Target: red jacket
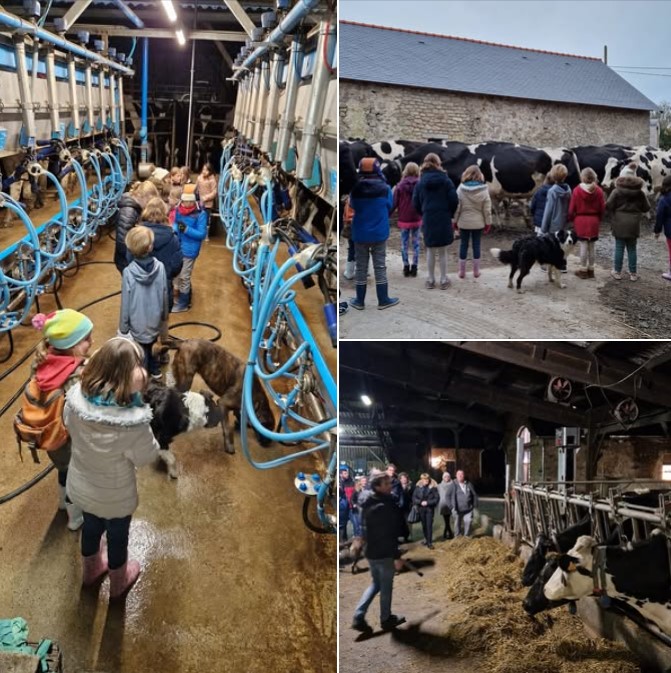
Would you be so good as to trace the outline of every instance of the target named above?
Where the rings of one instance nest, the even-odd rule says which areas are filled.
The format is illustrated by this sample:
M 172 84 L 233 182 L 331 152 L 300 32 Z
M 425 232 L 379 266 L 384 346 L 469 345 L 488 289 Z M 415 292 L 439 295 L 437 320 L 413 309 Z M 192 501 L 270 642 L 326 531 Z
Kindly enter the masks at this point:
M 569 222 L 573 222 L 576 235 L 578 239 L 587 240 L 598 240 L 600 226 L 605 210 L 605 200 L 603 192 L 599 186 L 594 184 L 592 191 L 587 191 L 581 183 L 573 190 L 569 206 L 568 216 Z
M 415 210 L 412 203 L 413 190 L 420 178 L 413 176 L 405 176 L 393 191 L 393 203 L 392 212 L 398 208 L 398 226 L 402 229 L 415 229 L 420 227 L 422 222 L 422 217 Z

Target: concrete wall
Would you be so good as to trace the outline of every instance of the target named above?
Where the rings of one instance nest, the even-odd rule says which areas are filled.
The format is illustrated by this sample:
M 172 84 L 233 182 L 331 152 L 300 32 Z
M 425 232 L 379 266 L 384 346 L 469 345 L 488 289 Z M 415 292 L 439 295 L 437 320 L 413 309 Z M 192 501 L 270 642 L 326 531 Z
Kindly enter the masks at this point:
M 339 102 L 340 138 L 359 137 L 371 142 L 393 139 L 423 140 L 430 136 L 471 143 L 489 140 L 516 142 L 540 147 L 545 146 L 600 144 L 612 143 L 634 145 L 649 143 L 649 113 L 645 111 L 632 111 L 576 105 L 457 93 L 341 80 Z

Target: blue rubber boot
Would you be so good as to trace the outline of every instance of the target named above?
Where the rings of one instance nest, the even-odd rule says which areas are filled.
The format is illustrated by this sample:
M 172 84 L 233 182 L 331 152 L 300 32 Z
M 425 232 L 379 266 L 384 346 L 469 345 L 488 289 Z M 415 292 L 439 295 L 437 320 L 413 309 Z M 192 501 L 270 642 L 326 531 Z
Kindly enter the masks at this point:
M 350 306 L 358 310 L 364 310 L 365 306 L 365 298 L 367 286 L 362 284 L 358 284 L 355 286 L 356 290 L 356 297 L 349 300 Z
M 376 289 L 378 301 L 378 310 L 383 310 L 390 307 L 394 306 L 399 303 L 399 299 L 394 297 L 388 297 L 388 283 L 384 283 L 376 285 Z
M 184 312 L 189 310 L 189 293 L 185 293 L 179 292 L 177 300 L 173 306 L 171 313 L 177 313 Z

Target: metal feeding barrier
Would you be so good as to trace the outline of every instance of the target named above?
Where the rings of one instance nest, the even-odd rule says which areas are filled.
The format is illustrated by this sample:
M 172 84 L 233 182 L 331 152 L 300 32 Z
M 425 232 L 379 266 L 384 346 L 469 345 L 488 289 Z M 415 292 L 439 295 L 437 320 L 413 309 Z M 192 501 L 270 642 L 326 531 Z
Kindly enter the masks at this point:
M 225 145 L 219 183 L 220 215 L 226 234 L 226 245 L 233 255 L 233 270 L 240 278 L 250 297 L 252 337 L 243 385 L 242 428 L 249 421 L 253 428 L 266 438 L 284 445 L 308 447 L 271 460 L 259 461 L 252 457 L 245 433 L 241 433 L 242 450 L 248 461 L 258 469 L 270 469 L 316 452 L 327 452 L 325 474 L 297 474 L 296 488 L 305 496 L 304 517 L 309 526 L 308 510 L 311 500 L 315 502 L 321 532 L 334 533 L 336 525 L 334 499 L 336 460 L 336 383 L 295 300 L 297 283 L 313 285 L 312 277 L 316 276 L 327 306 L 332 304 L 332 287 L 336 274 L 336 248 L 318 241 L 285 219 L 274 217 L 273 196 L 275 183 L 272 170 L 254 161 L 250 150 L 239 137 Z M 256 375 L 281 416 L 276 432 L 266 429 L 256 417 L 251 390 Z M 288 253 L 286 261 L 280 259 Z
M 617 532 L 621 544 L 647 540 L 654 529 L 662 529 L 668 536 L 671 532 L 671 491 L 668 482 L 652 480 L 639 480 L 613 481 L 602 481 L 523 483 L 513 483 L 506 499 L 505 525 L 508 532 L 514 533 L 522 540 L 532 546 L 540 533 L 550 536 L 584 519 L 587 514 L 590 518 L 593 537 L 601 544 L 607 544 Z

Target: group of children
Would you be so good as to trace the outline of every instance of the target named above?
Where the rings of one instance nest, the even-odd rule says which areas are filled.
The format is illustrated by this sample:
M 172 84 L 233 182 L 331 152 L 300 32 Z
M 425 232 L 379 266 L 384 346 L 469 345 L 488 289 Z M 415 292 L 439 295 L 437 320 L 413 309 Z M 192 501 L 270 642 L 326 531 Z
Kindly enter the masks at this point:
M 152 414 L 142 395 L 150 377 L 161 378 L 160 364 L 151 351 L 158 338 L 167 334 L 168 313 L 188 310 L 191 298 L 191 274 L 203 240 L 207 238 L 209 217 L 217 192 L 217 182 L 210 166 L 205 166 L 194 185 L 190 182 L 188 170 L 173 169 L 169 174 L 169 188 L 159 189 L 152 180 L 135 183 L 119 203 L 114 261 L 122 276 L 121 302 L 118 334 L 87 359 L 92 343 L 93 324 L 87 316 L 70 308 L 35 316 L 32 323 L 44 336 L 37 350 L 32 374 L 15 421 L 17 436 L 34 450 L 43 449 L 58 469 L 59 509 L 67 509 L 69 530 L 82 530 L 83 585 L 92 585 L 109 572 L 111 599 L 122 595 L 136 580 L 140 572 L 139 562 L 128 559 L 128 539 L 132 514 L 138 505 L 135 469 L 157 459 L 159 447 L 150 427 Z M 177 301 L 173 304 L 173 280 L 178 287 Z M 159 173 L 159 188 L 168 183 Z M 102 534 L 107 533 L 107 549 L 102 545 Z
M 425 288 L 436 288 L 435 261 L 440 266 L 439 287 L 445 291 L 451 283 L 447 275 L 447 249 L 457 234 L 460 240 L 458 278 L 465 279 L 469 249 L 472 245 L 472 270 L 474 278 L 480 277 L 481 236 L 491 230 L 492 212 L 488 187 L 478 166 L 467 166 L 457 189 L 442 167 L 439 156 L 432 153 L 426 156 L 421 168 L 413 161 L 406 164 L 401 182 L 391 191 L 376 158 L 363 158 L 359 164 L 359 179 L 349 195 L 344 218 L 350 242 L 344 276 L 355 280 L 356 296 L 348 303 L 355 309 L 364 310 L 369 259 L 372 258 L 379 310 L 398 304 L 398 298 L 389 297 L 386 270 L 386 243 L 390 235 L 389 216 L 397 210 L 402 244 L 403 275 L 414 277 L 418 273 L 421 228 L 427 253 L 427 273 Z M 582 169 L 580 184 L 572 190 L 566 182 L 568 171 L 563 164 L 556 164 L 531 200 L 530 207 L 537 234 L 555 233 L 573 226 L 580 246 L 580 267 L 574 274 L 582 279 L 594 278 L 595 246 L 603 221 L 609 222 L 615 243 L 612 277 L 621 281 L 624 255 L 626 249 L 630 281 L 638 281 L 636 247 L 644 214 L 650 209 L 642 178 L 636 176 L 636 163 L 631 163 L 623 168 L 607 201 L 592 168 Z M 669 251 L 669 270 L 661 275 L 666 280 L 671 280 L 671 175 L 663 180 L 654 231 L 656 239 L 664 231 Z

